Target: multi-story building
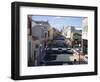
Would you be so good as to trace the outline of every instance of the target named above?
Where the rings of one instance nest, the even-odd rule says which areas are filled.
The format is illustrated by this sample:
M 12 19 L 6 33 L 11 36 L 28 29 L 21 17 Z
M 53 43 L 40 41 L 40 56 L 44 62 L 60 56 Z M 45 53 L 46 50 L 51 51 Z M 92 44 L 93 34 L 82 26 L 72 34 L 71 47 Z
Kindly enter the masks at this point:
M 65 26 L 67 27 L 63 27 L 62 31 L 62 35 L 66 37 L 66 38 L 71 40 L 73 36 L 73 34 L 75 31 L 75 27 L 73 26 Z
M 88 46 L 88 18 L 86 17 L 85 16 L 82 20 L 82 49 L 85 54 L 87 54 Z
M 81 40 L 82 30 L 78 30 L 73 26 L 65 26 L 67 27 L 63 27 L 62 32 L 62 34 L 66 39 L 67 44 L 71 45 L 73 48 L 76 43 L 78 45 L 81 44 Z
M 82 39 L 88 39 L 88 18 L 86 17 L 85 16 L 82 20 Z
M 57 29 L 53 27 L 52 30 L 53 28 L 53 39 L 55 39 L 56 35 L 57 37 L 59 33 L 60 34 L 59 30 L 57 30 Z
M 70 46 L 68 47 L 73 47 L 73 36 L 75 31 L 75 27 L 73 26 L 65 26 L 67 27 L 63 27 L 62 31 L 62 35 L 66 38 L 66 43 Z
M 44 39 L 52 39 L 53 37 L 53 32 L 51 27 L 48 21 L 34 21 L 33 19 L 32 24 L 32 36 L 33 36 L 37 37 L 40 41 Z M 37 31 L 38 31 L 38 32 L 37 33 Z
M 32 20 L 32 16 L 28 16 L 28 61 L 29 59 L 28 65 L 30 66 L 35 65 L 33 66 L 40 65 L 41 59 L 41 58 L 43 56 L 42 52 L 43 51 L 43 47 L 44 47 L 48 39 L 49 40 L 53 39 L 53 32 L 51 27 L 48 21 L 38 21 Z M 42 55 L 41 57 L 41 55 L 41 53 Z

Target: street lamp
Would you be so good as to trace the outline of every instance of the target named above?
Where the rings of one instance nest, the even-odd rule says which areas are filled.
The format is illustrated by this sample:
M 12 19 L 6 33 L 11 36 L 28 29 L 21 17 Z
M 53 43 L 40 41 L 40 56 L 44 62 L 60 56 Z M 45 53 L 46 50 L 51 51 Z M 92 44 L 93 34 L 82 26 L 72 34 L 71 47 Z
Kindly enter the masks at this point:
M 80 50 L 79 52 L 79 65 L 80 63 Z

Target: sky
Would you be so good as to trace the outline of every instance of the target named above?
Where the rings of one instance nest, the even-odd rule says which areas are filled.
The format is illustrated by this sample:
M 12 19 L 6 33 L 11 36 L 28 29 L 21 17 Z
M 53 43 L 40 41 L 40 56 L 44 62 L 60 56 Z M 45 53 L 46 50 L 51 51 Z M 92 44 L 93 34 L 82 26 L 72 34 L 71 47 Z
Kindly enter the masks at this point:
M 57 29 L 60 30 L 65 26 L 69 25 L 74 26 L 75 26 L 76 29 L 81 29 L 82 21 L 82 17 L 76 17 L 62 16 L 47 16 L 43 15 L 45 16 L 41 15 L 33 15 L 32 18 L 32 20 L 39 21 L 47 21 L 48 19 L 48 21 L 51 26 L 52 27 Z

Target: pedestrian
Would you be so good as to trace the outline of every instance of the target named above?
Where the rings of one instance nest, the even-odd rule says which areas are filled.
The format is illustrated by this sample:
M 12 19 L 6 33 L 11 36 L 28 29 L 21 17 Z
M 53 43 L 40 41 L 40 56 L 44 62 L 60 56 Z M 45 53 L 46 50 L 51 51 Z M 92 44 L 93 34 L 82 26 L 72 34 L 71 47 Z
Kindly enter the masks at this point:
M 74 60 L 74 64 L 77 64 L 77 60 L 75 58 Z

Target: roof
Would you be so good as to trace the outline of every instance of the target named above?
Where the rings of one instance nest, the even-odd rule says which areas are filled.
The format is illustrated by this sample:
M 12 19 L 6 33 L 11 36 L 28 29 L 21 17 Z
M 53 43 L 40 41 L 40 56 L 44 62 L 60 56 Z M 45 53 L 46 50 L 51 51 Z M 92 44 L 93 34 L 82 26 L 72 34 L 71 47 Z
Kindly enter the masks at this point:
M 50 25 L 48 21 L 39 21 L 31 20 L 33 21 L 37 24 L 46 25 Z

